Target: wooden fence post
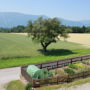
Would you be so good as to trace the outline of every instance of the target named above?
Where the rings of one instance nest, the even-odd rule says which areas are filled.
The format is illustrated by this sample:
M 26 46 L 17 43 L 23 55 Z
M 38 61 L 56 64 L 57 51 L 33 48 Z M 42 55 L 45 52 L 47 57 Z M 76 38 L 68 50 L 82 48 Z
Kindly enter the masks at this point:
M 71 65 L 72 63 L 72 58 L 71 60 Z
M 81 56 L 81 62 L 83 60 Z
M 42 70 L 42 63 L 40 67 Z
M 57 85 L 58 83 L 58 79 L 59 79 L 57 75 Z
M 57 62 L 57 69 L 58 67 L 58 60 Z
M 69 74 L 67 78 L 67 84 L 69 81 Z
M 83 78 L 85 78 L 85 73 L 84 75 L 85 72 L 83 70 Z

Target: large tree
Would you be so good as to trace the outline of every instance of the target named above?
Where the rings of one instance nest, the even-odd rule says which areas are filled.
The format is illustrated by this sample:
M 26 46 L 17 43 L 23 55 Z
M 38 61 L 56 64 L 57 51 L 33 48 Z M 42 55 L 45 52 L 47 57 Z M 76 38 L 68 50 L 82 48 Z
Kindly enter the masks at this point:
M 34 22 L 30 21 L 29 22 L 27 28 L 28 33 L 31 37 L 32 35 L 32 40 L 38 41 L 42 46 L 44 51 L 46 52 L 47 51 L 47 47 L 52 43 L 54 43 L 58 40 L 60 40 L 60 37 L 59 36 L 66 38 L 68 37 L 68 35 L 67 31 L 68 31 L 66 27 L 60 24 L 62 23 L 56 18 L 50 19 L 52 18 L 46 19 L 44 19 L 41 17 L 39 18 L 35 21 Z

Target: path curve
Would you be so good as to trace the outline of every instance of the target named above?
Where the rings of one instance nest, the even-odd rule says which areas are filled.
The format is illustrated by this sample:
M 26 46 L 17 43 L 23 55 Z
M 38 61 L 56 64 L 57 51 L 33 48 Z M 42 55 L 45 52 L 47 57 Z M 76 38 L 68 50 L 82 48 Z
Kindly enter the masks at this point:
M 9 82 L 13 80 L 17 80 L 20 79 L 20 74 L 21 70 L 20 67 L 16 67 L 14 68 L 10 68 L 4 69 L 0 69 L 0 84 L 8 83 Z

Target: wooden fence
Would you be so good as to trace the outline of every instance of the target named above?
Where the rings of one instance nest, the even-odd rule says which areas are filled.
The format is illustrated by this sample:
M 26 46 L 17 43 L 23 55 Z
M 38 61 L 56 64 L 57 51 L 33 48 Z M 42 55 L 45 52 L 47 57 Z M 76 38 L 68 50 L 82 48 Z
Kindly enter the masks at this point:
M 79 73 L 76 74 L 71 76 L 72 75 L 64 76 L 59 76 L 51 78 L 43 79 L 37 79 L 37 80 L 32 78 L 31 76 L 26 73 L 26 70 L 27 66 L 22 66 L 21 69 L 21 74 L 28 82 L 32 83 L 33 87 L 41 86 L 47 84 L 56 84 L 64 82 L 69 82 L 73 80 L 78 78 L 83 77 L 83 78 L 90 75 L 90 70 L 88 71 L 86 71 Z M 71 58 L 66 59 L 62 60 L 55 61 L 46 63 L 36 64 L 34 65 L 38 66 L 41 70 L 43 68 L 47 68 L 48 70 L 52 69 L 59 68 L 66 66 L 69 64 L 75 63 L 79 61 L 82 61 L 90 59 L 90 55 L 86 55 L 84 56 L 83 56 Z
M 33 80 L 33 86 L 35 87 L 39 87 L 44 85 L 48 85 L 51 84 L 49 85 L 62 83 L 69 82 L 70 82 L 77 79 L 84 78 L 90 76 L 90 70 L 86 71 L 84 71 L 73 75 L 59 76 L 46 79 L 43 79 Z
M 69 64 L 76 63 L 74 62 L 86 60 L 90 59 L 90 55 L 87 55 L 83 56 L 77 57 L 65 59 L 56 61 L 45 63 L 37 64 L 35 65 L 42 69 L 43 68 L 51 69 L 60 68 L 68 65 Z

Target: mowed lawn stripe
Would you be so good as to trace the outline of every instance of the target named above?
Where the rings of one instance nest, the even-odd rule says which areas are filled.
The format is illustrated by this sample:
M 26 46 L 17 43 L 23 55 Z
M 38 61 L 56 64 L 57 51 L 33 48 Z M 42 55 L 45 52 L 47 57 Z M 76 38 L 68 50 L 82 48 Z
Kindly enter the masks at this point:
M 42 56 L 44 55 L 40 52 L 38 50 L 42 49 L 41 45 L 36 43 L 31 40 L 32 39 L 26 36 L 14 34 L 6 33 L 0 33 L 0 58 L 11 57 L 16 57 L 23 56 L 21 57 L 28 56 L 32 57 L 35 56 Z M 79 44 L 69 42 L 59 41 L 56 43 L 51 44 L 48 48 L 49 50 L 52 49 L 57 49 L 55 50 L 61 49 L 74 50 L 79 49 L 83 49 L 83 47 Z
M 59 41 L 56 43 L 52 43 L 48 48 L 49 51 L 46 53 L 42 53 L 40 50 L 42 49 L 41 45 L 36 43 L 31 40 L 31 38 L 27 37 L 28 36 L 14 34 L 8 33 L 0 33 L 0 68 L 6 68 L 19 66 L 31 64 L 40 63 L 52 61 L 59 60 L 72 57 L 77 56 L 85 55 L 90 54 L 90 49 L 87 49 L 82 46 L 82 45 L 70 42 L 64 41 Z M 18 57 L 23 57 L 21 58 L 16 58 Z

